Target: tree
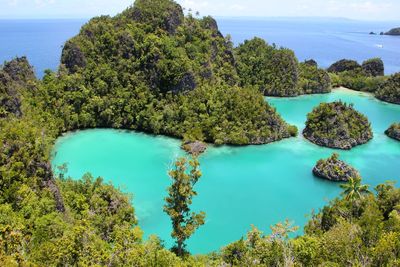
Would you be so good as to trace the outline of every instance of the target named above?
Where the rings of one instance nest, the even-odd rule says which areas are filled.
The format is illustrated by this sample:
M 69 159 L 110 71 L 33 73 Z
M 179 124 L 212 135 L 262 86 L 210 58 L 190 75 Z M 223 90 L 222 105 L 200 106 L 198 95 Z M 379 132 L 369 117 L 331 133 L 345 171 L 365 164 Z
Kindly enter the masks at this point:
M 199 227 L 204 224 L 205 214 L 204 212 L 197 213 L 191 212 L 190 207 L 192 203 L 192 198 L 198 194 L 193 189 L 194 185 L 196 184 L 201 176 L 201 173 L 199 169 L 199 161 L 195 158 L 189 161 L 185 158 L 179 158 L 175 163 L 175 165 L 173 169 L 168 172 L 173 181 L 172 185 L 168 188 L 169 196 L 165 198 L 166 203 L 163 210 L 170 216 L 172 223 L 173 230 L 171 235 L 176 241 L 176 246 L 171 250 L 181 257 L 188 253 L 184 250 L 186 246 L 185 242 L 195 231 Z
M 342 186 L 340 187 L 344 189 L 342 193 L 346 200 L 350 200 L 352 201 L 361 199 L 364 195 L 369 194 L 371 193 L 369 189 L 368 190 L 369 185 L 362 185 L 361 183 L 361 179 L 360 177 L 356 177 L 354 178 L 350 178 L 348 182 L 348 183 L 340 185 Z

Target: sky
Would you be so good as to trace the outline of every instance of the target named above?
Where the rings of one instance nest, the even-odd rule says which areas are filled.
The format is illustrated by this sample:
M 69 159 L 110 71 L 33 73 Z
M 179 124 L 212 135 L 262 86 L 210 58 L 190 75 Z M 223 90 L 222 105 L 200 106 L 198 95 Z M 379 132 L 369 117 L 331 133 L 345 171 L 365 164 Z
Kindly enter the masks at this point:
M 220 17 L 226 16 L 263 17 L 340 17 L 352 19 L 367 20 L 400 20 L 400 0 L 176 0 L 188 10 L 190 8 L 194 11 L 199 11 L 201 15 L 210 15 Z M 88 18 L 99 15 L 115 15 L 133 3 L 133 0 L 0 0 L 0 19 L 21 18 Z

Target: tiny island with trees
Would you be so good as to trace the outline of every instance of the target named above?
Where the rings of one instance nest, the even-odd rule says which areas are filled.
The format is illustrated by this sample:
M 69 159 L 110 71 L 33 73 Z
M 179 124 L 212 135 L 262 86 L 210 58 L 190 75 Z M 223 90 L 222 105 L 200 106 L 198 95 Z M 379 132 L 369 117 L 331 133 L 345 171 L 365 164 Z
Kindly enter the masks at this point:
M 360 64 L 351 60 L 341 60 L 324 71 L 313 59 L 299 63 L 292 50 L 269 44 L 258 37 L 236 46 L 219 31 L 217 23 L 212 17 L 197 18 L 191 14 L 185 15 L 180 5 L 171 0 L 136 0 L 133 5 L 114 17 L 102 16 L 94 18 L 82 27 L 78 35 L 67 41 L 63 48 L 60 67 L 57 71 L 47 71 L 42 79 L 37 79 L 26 57 L 16 58 L 4 63 L 0 71 L 0 266 L 398 266 L 400 262 L 400 189 L 388 182 L 371 189 L 361 181 L 358 171 L 340 160 L 337 154 L 318 162 L 314 169 L 315 175 L 334 181 L 342 181 L 343 194 L 312 215 L 302 234 L 296 237 L 291 234 L 297 229 L 288 221 L 271 226 L 271 234 L 266 234 L 254 227 L 245 237 L 207 255 L 191 255 L 186 248 L 186 241 L 205 221 L 207 211 L 196 213 L 191 210 L 192 199 L 197 195 L 195 187 L 202 175 L 198 155 L 205 151 L 204 143 L 235 145 L 265 144 L 297 136 L 298 128 L 288 124 L 266 100 L 264 96 L 289 96 L 329 93 L 334 87 L 343 86 L 372 93 L 380 100 L 400 105 L 400 73 L 385 77 L 383 62 L 379 59 L 371 59 Z M 67 166 L 60 166 L 57 173 L 50 166 L 50 152 L 56 139 L 64 132 L 89 128 L 108 128 L 133 130 L 182 138 L 182 146 L 193 156 L 178 159 L 168 173 L 171 180 L 163 211 L 171 218 L 172 234 L 176 244 L 171 250 L 155 235 L 145 239 L 137 221 L 130 196 L 102 179 L 88 174 L 77 180 L 65 176 Z M 373 136 L 369 120 L 351 105 L 339 101 L 318 105 L 308 116 L 303 136 L 315 144 L 332 148 L 349 149 L 368 142 Z M 399 141 L 399 123 L 392 125 L 385 133 Z
M 349 150 L 354 147 L 366 143 L 373 138 L 373 135 L 370 123 L 364 115 L 355 110 L 351 104 L 349 105 L 340 101 L 336 102 L 328 103 L 322 103 L 311 112 L 308 114 L 307 119 L 306 126 L 303 132 L 304 137 L 317 145 L 340 149 Z

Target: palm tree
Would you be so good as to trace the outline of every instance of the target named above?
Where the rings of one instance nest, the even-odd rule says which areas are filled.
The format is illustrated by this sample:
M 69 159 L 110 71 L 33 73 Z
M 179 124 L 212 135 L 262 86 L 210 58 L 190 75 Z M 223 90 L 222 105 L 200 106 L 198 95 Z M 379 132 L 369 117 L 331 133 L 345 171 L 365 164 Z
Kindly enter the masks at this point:
M 348 182 L 348 183 L 340 185 L 343 190 L 342 195 L 346 197 L 344 199 L 353 201 L 357 200 L 362 199 L 364 195 L 371 194 L 371 192 L 368 188 L 370 187 L 367 185 L 362 185 L 361 183 L 361 179 L 360 177 L 356 177 L 354 178 L 350 178 Z

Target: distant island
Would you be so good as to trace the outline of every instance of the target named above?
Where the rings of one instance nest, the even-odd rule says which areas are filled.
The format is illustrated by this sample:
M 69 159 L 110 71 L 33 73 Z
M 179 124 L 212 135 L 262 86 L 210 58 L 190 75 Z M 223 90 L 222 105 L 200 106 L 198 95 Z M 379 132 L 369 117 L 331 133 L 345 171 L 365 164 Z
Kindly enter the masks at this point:
M 381 35 L 387 35 L 396 36 L 400 36 L 400 27 L 396 27 L 398 28 L 394 28 L 385 33 L 381 33 Z

